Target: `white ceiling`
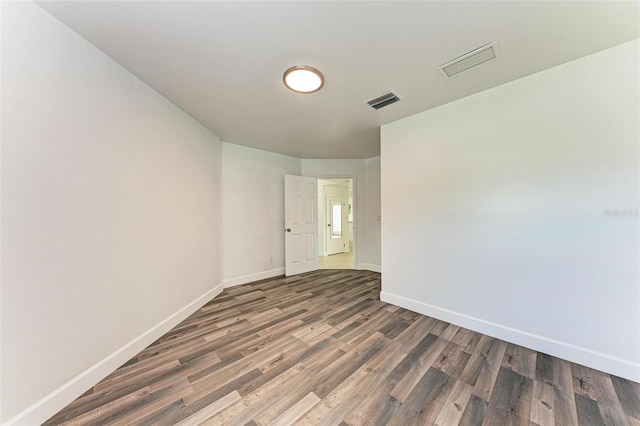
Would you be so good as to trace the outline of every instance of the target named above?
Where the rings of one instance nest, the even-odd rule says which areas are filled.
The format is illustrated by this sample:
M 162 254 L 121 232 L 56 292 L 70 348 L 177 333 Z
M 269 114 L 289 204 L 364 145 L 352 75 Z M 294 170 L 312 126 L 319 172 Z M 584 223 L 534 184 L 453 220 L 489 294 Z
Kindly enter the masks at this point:
M 57 1 L 38 4 L 150 85 L 226 141 L 303 158 L 365 158 L 379 155 L 379 126 L 469 95 L 639 37 L 639 2 L 472 1 L 460 2 L 269 2 Z M 497 39 L 500 44 L 503 58 L 446 81 L 436 69 L 441 64 Z M 327 79 L 324 88 L 316 94 L 296 94 L 282 85 L 282 73 L 292 65 L 308 64 L 321 70 Z M 376 112 L 363 102 L 392 89 L 402 97 L 402 101 Z

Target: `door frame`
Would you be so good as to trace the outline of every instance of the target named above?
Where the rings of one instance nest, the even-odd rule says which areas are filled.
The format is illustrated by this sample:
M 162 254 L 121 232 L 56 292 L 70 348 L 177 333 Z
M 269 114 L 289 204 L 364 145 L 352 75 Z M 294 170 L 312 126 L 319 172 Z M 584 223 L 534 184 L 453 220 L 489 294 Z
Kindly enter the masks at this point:
M 357 220 L 358 207 L 357 184 L 357 179 L 356 175 L 326 175 L 316 175 L 310 176 L 315 178 L 324 180 L 337 179 L 352 179 L 353 202 L 352 206 L 353 216 L 353 226 L 354 230 L 353 235 L 353 267 L 355 271 L 357 260 L 357 231 L 358 227 Z

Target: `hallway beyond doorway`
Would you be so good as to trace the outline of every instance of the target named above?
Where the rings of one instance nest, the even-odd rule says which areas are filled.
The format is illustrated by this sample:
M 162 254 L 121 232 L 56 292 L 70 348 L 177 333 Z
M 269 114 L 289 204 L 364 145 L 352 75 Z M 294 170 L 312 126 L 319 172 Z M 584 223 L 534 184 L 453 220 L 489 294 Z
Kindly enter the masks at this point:
M 336 177 L 332 178 L 318 178 L 318 268 L 323 269 L 353 269 L 355 262 L 356 241 L 354 237 L 355 221 L 355 212 L 356 208 L 354 195 L 355 181 L 354 177 Z
M 318 256 L 318 263 L 319 269 L 354 269 L 354 265 L 353 252 L 352 251 L 344 253 L 328 256 Z

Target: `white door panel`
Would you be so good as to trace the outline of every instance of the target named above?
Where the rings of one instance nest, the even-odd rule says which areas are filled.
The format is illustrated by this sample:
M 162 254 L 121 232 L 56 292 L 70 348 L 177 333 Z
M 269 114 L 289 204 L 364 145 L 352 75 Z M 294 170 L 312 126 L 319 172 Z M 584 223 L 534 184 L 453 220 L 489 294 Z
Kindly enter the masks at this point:
M 317 179 L 308 177 L 285 175 L 285 275 L 289 276 L 318 269 L 317 248 Z

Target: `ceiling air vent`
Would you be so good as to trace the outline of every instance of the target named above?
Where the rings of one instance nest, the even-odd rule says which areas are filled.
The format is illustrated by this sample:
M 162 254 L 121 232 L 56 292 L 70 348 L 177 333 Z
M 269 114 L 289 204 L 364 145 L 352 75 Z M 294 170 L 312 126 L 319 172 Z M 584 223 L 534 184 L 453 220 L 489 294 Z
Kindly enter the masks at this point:
M 438 69 L 445 78 L 450 78 L 483 64 L 499 59 L 501 56 L 498 42 L 496 41 L 476 49 L 442 65 Z
M 400 97 L 396 94 L 390 91 L 386 93 L 377 97 L 365 102 L 373 108 L 377 110 L 394 103 L 399 101 Z

